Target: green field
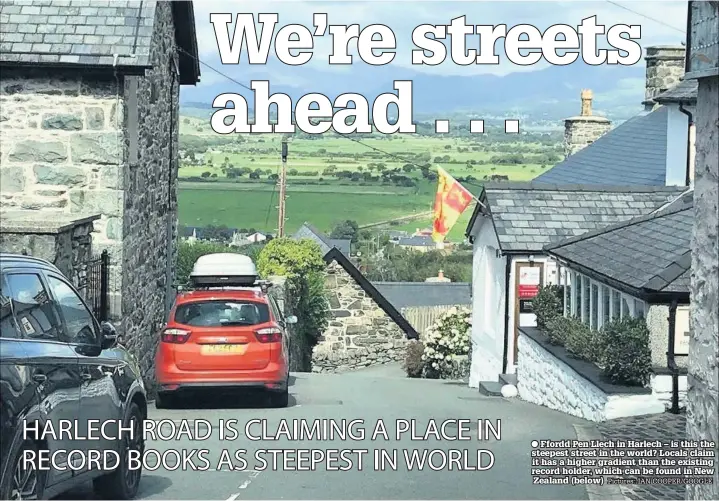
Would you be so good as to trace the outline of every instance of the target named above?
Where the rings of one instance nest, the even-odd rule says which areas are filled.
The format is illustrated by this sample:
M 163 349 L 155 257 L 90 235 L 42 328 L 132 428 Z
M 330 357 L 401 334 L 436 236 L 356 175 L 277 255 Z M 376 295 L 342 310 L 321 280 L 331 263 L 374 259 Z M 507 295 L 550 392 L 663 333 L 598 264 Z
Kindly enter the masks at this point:
M 336 222 L 348 219 L 356 221 L 360 226 L 430 212 L 437 181 L 424 179 L 418 165 L 430 165 L 432 169 L 442 167 L 455 177 L 467 178 L 465 186 L 477 194 L 484 179 L 503 174 L 513 181 L 530 180 L 552 166 L 547 155 L 556 153 L 556 146 L 535 141 L 530 137 L 503 138 L 498 142 L 486 138 L 417 135 L 387 136 L 377 134 L 359 139 L 360 143 L 329 133 L 318 138 L 296 135 L 289 142 L 286 230 L 291 232 L 307 221 L 328 232 Z M 179 212 L 181 224 L 192 226 L 216 225 L 272 231 L 277 228 L 277 193 L 275 180 L 281 166 L 280 154 L 281 136 L 277 134 L 252 134 L 221 136 L 209 130 L 209 120 L 181 117 L 181 150 L 183 154 L 180 171 Z M 414 220 L 403 220 L 384 228 L 410 230 L 431 226 L 431 217 L 424 215 Z M 450 240 L 462 240 L 472 207 L 461 218 L 450 234 Z M 520 155 L 519 163 L 507 163 L 507 155 Z M 416 185 L 406 187 L 403 182 Z

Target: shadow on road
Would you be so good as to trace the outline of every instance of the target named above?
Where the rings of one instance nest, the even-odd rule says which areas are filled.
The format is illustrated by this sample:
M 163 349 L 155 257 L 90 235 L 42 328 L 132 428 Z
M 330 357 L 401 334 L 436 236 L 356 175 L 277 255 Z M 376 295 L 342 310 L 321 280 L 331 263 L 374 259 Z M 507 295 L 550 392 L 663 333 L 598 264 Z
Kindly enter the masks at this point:
M 240 390 L 224 391 L 220 392 L 211 390 L 203 390 L 205 391 L 188 392 L 175 398 L 170 409 L 177 410 L 198 410 L 205 409 L 209 410 L 218 409 L 266 409 L 271 407 L 269 404 L 269 396 L 267 392 L 248 390 Z M 294 395 L 290 394 L 287 408 L 297 406 L 297 401 Z
M 166 477 L 153 474 L 142 473 L 141 479 L 137 495 L 138 498 L 144 498 L 160 494 L 172 485 L 172 481 Z M 72 489 L 56 497 L 52 498 L 54 500 L 99 500 L 103 498 L 94 492 L 91 482 L 87 482 Z

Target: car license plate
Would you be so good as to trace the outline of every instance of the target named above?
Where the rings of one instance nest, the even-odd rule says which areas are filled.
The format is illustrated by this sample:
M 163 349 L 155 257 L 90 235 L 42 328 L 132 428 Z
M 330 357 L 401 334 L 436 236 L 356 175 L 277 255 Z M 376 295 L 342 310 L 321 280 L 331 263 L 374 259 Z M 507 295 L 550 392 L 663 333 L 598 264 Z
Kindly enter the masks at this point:
M 247 348 L 247 345 L 241 344 L 219 344 L 217 345 L 203 345 L 201 348 L 201 353 L 204 354 L 213 355 L 217 354 L 221 355 L 226 354 L 244 354 Z

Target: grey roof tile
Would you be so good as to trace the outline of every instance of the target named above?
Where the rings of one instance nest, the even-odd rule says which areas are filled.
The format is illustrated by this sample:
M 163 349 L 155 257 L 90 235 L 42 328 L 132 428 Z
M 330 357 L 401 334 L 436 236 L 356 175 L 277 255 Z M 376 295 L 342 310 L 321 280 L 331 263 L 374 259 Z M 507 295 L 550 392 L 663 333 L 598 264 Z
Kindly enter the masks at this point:
M 493 220 L 500 246 L 503 251 L 518 252 L 524 251 L 541 252 L 545 244 L 559 241 L 566 237 L 579 235 L 615 223 L 646 215 L 653 210 L 677 198 L 685 189 L 678 187 L 629 187 L 561 185 L 548 185 L 533 183 L 489 184 L 484 187 L 484 195 Z M 562 204 L 547 207 L 536 204 L 547 198 Z
M 568 262 L 594 271 L 608 279 L 642 292 L 666 292 L 689 293 L 691 270 L 691 239 L 694 219 L 693 206 L 693 193 L 688 193 L 661 209 L 650 214 L 585 233 L 580 236 L 546 246 L 546 251 Z
M 698 92 L 698 80 L 694 79 L 689 80 L 683 80 L 676 86 L 653 98 L 654 101 L 661 104 L 676 103 L 696 103 Z
M 380 292 L 395 308 L 400 309 L 412 307 L 471 305 L 471 284 L 465 283 L 421 282 L 373 282 L 373 284 Z
M 655 186 L 664 186 L 666 178 L 667 127 L 668 111 L 666 107 L 661 107 L 653 111 L 636 116 L 613 129 L 589 145 L 537 177 L 534 181 L 538 183 L 578 183 L 588 185 Z
M 0 62 L 54 62 L 86 64 L 107 64 L 107 55 L 113 63 L 115 54 L 119 54 L 118 65 L 141 68 L 149 66 L 149 52 L 157 2 L 144 2 L 140 10 L 140 2 L 105 2 L 77 0 L 71 2 L 54 0 L 36 0 L 30 3 L 19 0 L 6 0 L 0 3 L 0 18 L 4 24 L 0 34 Z M 101 35 L 114 35 L 124 38 L 107 40 Z M 97 57 L 67 57 L 81 55 Z M 140 57 L 129 57 L 135 53 Z
M 311 239 L 318 243 L 323 254 L 326 255 L 331 249 L 336 248 L 347 257 L 350 258 L 351 241 L 347 239 L 332 239 L 312 225 L 306 222 L 296 231 L 292 238 L 297 240 L 302 239 Z

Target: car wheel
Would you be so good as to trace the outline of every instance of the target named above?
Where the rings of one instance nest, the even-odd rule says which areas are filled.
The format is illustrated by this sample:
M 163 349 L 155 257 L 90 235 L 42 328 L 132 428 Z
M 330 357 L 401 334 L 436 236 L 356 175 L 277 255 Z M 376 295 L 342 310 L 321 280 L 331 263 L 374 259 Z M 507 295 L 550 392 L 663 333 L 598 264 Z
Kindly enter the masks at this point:
M 126 426 L 133 428 L 132 436 L 124 432 L 120 453 L 120 464 L 113 472 L 94 479 L 93 484 L 95 491 L 106 499 L 123 500 L 133 499 L 138 491 L 142 469 L 130 469 L 130 450 L 136 450 L 141 458 L 144 450 L 144 440 L 142 434 L 143 416 L 137 404 L 131 403 L 126 420 Z
M 37 457 L 38 448 L 32 441 L 24 441 L 20 445 L 8 466 L 4 485 L 0 486 L 0 499 L 9 500 L 33 500 L 42 498 L 44 486 L 44 472 L 39 470 L 32 465 L 26 468 L 23 460 L 25 451 L 33 451 Z
M 289 393 L 287 387 L 284 391 L 280 392 L 270 392 L 269 398 L 270 406 L 276 408 L 284 408 L 288 406 L 289 398 Z

